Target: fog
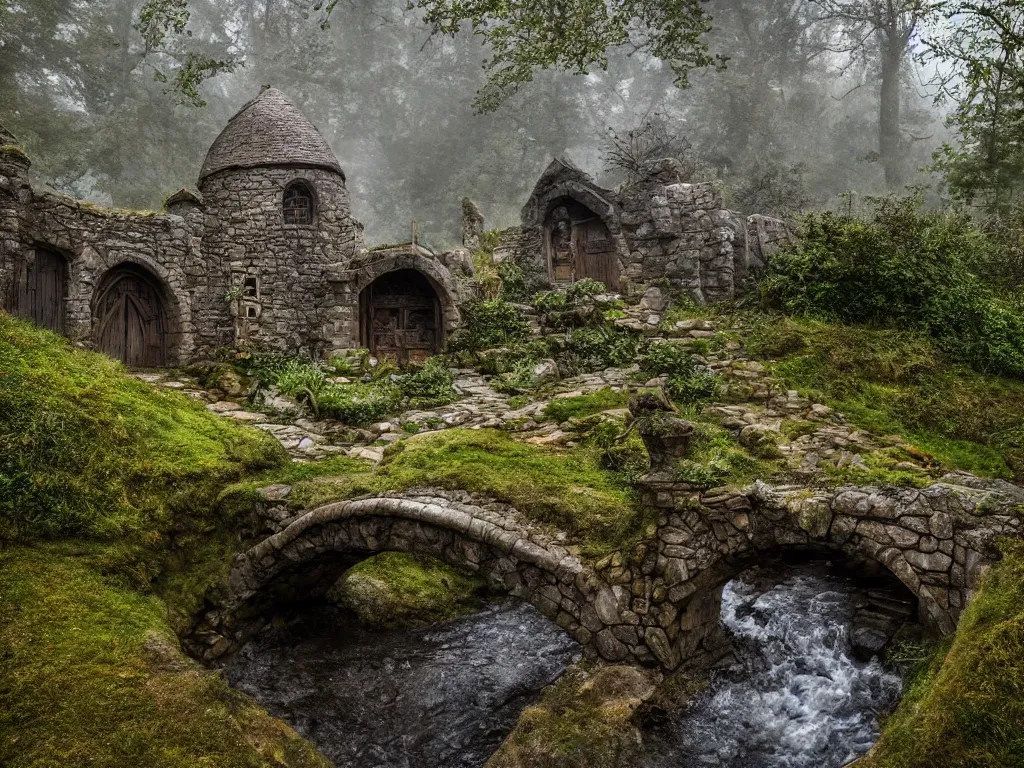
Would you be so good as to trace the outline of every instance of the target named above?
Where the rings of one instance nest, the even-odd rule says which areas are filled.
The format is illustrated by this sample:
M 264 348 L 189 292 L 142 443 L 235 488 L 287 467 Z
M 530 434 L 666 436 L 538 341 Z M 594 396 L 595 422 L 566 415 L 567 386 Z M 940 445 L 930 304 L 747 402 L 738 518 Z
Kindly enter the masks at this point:
M 365 223 L 367 244 L 408 240 L 414 219 L 425 242 L 441 248 L 457 240 L 461 196 L 474 198 L 493 229 L 514 224 L 536 178 L 553 156 L 565 156 L 611 187 L 626 179 L 605 163 L 610 140 L 653 121 L 697 177 L 721 180 L 729 206 L 745 212 L 787 214 L 808 208 L 844 204 L 844 194 L 869 195 L 885 192 L 885 175 L 879 159 L 879 59 L 872 47 L 852 51 L 848 27 L 823 17 L 820 4 L 796 0 L 715 0 L 707 5 L 715 23 L 711 49 L 729 58 L 726 70 L 696 73 L 690 89 L 679 89 L 659 61 L 614 51 L 607 70 L 581 75 L 544 71 L 492 114 L 474 114 L 472 100 L 485 79 L 486 48 L 467 31 L 452 39 L 433 34 L 404 0 L 342 0 L 324 30 L 310 0 L 193 0 L 187 45 L 216 58 L 236 57 L 241 65 L 202 84 L 205 106 L 184 106 L 160 79 L 161 61 L 146 52 L 134 24 L 141 2 L 130 0 L 23 0 L 0 15 L 0 122 L 17 135 L 32 157 L 37 180 L 61 191 L 120 208 L 158 208 L 167 192 L 194 184 L 205 152 L 230 117 L 266 83 L 282 89 L 317 125 L 335 151 L 348 178 L 355 215 Z M 906 55 L 900 76 L 901 184 L 935 185 L 925 167 L 946 136 L 940 109 L 933 107 L 928 75 Z

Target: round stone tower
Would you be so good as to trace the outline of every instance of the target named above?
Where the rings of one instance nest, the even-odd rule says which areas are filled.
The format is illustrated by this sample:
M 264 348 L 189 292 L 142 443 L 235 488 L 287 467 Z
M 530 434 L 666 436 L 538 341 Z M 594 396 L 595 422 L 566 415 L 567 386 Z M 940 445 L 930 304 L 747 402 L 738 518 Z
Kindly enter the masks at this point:
M 349 334 L 351 308 L 337 304 L 330 277 L 346 267 L 356 252 L 362 248 L 362 226 L 351 215 L 345 176 L 329 145 L 308 119 L 277 89 L 264 87 L 258 97 L 241 107 L 212 145 L 201 169 L 199 185 L 209 218 L 203 244 L 211 275 L 218 274 L 222 282 L 213 301 L 211 322 L 200 325 L 219 327 L 216 339 L 208 340 L 207 346 L 255 347 L 317 356 L 338 345 L 338 338 Z

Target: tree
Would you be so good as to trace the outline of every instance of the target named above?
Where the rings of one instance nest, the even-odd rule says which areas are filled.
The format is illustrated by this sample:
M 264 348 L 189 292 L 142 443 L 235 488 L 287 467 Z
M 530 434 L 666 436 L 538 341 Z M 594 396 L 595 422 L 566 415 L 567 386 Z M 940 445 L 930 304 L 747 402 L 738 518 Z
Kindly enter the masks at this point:
M 980 2 L 958 2 L 949 4 L 944 11 L 949 21 L 942 32 L 928 39 L 928 55 L 943 61 L 945 74 L 941 81 L 940 100 L 950 100 L 955 108 L 949 120 L 959 138 L 958 146 L 946 144 L 936 156 L 938 169 L 944 172 L 947 184 L 954 197 L 969 204 L 977 204 L 989 214 L 1006 217 L 1020 204 L 1019 195 L 1024 188 L 1024 3 L 1019 0 L 984 0 Z
M 906 169 L 904 158 L 906 147 L 901 124 L 902 77 L 911 54 L 911 45 L 922 25 L 941 5 L 931 0 L 811 0 L 821 8 L 821 18 L 841 23 L 845 29 L 845 41 L 836 50 L 873 63 L 877 66 L 879 81 L 878 127 L 878 155 L 884 170 L 886 186 L 890 189 L 900 189 L 905 185 Z

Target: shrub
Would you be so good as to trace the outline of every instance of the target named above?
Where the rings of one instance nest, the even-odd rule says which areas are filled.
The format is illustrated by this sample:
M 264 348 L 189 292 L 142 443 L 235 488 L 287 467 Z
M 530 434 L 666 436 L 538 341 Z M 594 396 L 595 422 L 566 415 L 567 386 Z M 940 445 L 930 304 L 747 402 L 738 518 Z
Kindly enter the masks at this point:
M 720 379 L 706 366 L 696 364 L 690 351 L 681 345 L 670 343 L 656 343 L 649 345 L 640 362 L 641 370 L 649 376 L 667 376 L 666 391 L 673 401 L 681 404 L 690 405 L 713 399 L 720 391 Z
M 424 408 L 432 408 L 450 403 L 458 398 L 453 386 L 454 376 L 442 357 L 431 357 L 423 366 L 404 376 L 399 378 L 397 384 L 403 396 L 407 398 L 411 407 Z
M 525 274 L 522 268 L 511 262 L 506 261 L 497 266 L 497 271 L 501 281 L 501 298 L 506 301 L 513 302 L 525 302 L 529 300 L 530 294 Z
M 475 352 L 528 341 L 530 334 L 529 326 L 522 318 L 519 310 L 512 304 L 501 299 L 484 299 L 469 302 L 462 307 L 463 327 L 454 334 L 449 342 L 448 349 L 454 352 L 464 351 Z
M 935 338 L 940 347 L 979 370 L 1024 376 L 1024 313 L 999 297 L 972 271 L 973 265 L 991 262 L 994 243 L 964 215 L 922 212 L 919 197 L 883 199 L 875 202 L 870 216 L 826 212 L 806 216 L 796 243 L 774 256 L 761 286 L 764 301 L 787 312 L 849 323 L 925 331 Z
M 350 384 L 329 384 L 314 394 L 316 411 L 319 415 L 333 418 L 352 425 L 363 425 L 383 420 L 400 408 L 402 400 L 402 392 L 398 387 L 388 381 L 380 381 L 367 384 L 356 383 Z

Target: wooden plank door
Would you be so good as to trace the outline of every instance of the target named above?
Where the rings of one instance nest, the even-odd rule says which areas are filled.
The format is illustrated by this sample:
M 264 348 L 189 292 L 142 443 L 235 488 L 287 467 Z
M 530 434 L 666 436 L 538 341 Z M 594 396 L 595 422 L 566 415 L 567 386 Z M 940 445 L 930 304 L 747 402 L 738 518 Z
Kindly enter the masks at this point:
M 576 264 L 576 279 L 589 278 L 602 282 L 609 290 L 615 291 L 619 290 L 619 272 L 618 259 L 614 242 L 608 229 L 600 219 L 594 219 L 576 224 L 575 237 L 577 251 Z
M 154 283 L 144 275 L 132 269 L 117 269 L 107 277 L 95 307 L 96 342 L 99 349 L 130 367 L 160 367 L 167 364 L 167 343 L 166 316 L 162 300 Z
M 30 294 L 30 317 L 38 326 L 66 335 L 65 310 L 65 301 L 67 294 L 68 272 L 66 260 L 59 254 L 46 249 L 37 249 L 35 262 L 29 269 L 28 281 Z

